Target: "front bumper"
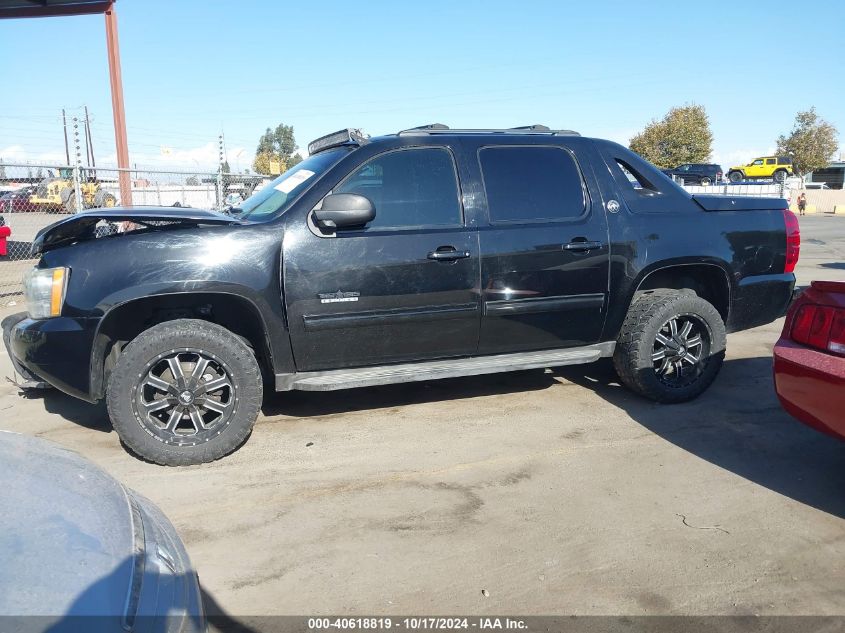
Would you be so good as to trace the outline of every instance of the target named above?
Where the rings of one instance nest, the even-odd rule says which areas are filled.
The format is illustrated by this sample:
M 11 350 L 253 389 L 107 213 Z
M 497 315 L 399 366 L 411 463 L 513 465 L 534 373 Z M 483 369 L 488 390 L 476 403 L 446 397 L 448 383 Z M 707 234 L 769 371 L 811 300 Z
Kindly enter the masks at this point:
M 89 319 L 62 317 L 39 320 L 29 319 L 25 312 L 6 317 L 2 322 L 4 344 L 15 368 L 27 381 L 23 386 L 40 386 L 47 383 L 70 395 L 91 402 L 97 399 L 92 396 L 90 366 L 92 345 L 99 319 Z
M 786 411 L 804 423 L 816 429 L 845 440 L 845 417 L 842 413 L 845 409 L 845 359 L 801 345 L 781 337 L 773 349 L 775 390 L 782 405 Z

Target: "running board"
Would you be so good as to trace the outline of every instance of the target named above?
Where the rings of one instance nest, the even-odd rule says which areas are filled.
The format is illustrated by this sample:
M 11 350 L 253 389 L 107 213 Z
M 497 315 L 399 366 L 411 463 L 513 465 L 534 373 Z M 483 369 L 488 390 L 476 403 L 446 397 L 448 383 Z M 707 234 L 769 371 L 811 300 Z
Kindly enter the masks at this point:
M 430 380 L 559 366 L 589 363 L 614 354 L 615 342 L 611 341 L 582 347 L 452 359 L 335 370 L 281 374 L 275 376 L 276 391 L 300 390 L 311 391 L 328 391 L 378 385 Z

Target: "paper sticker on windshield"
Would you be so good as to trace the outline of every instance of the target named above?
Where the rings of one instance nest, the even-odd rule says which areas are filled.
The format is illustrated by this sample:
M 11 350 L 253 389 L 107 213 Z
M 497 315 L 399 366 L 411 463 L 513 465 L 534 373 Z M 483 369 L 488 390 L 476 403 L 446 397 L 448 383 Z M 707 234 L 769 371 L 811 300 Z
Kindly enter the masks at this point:
M 291 192 L 293 189 L 313 176 L 315 172 L 305 169 L 301 169 L 287 178 L 283 181 L 274 187 L 274 189 L 286 194 Z

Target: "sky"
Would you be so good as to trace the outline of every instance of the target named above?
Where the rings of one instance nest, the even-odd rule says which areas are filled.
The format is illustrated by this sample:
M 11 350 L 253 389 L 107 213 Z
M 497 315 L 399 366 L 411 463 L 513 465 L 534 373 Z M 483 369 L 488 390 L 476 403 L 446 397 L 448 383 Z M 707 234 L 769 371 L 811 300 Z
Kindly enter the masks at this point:
M 139 168 L 214 170 L 218 160 L 218 135 L 224 134 L 226 156 L 233 171 L 249 168 L 261 133 L 280 123 L 293 125 L 299 146 L 331 131 L 354 126 L 374 136 L 432 122 L 467 128 L 508 127 L 538 123 L 623 142 L 674 106 L 695 103 L 705 106 L 714 136 L 713 159 L 725 168 L 774 151 L 777 135 L 790 132 L 796 112 L 812 107 L 840 130 L 840 148 L 845 151 L 845 83 L 841 79 L 845 2 L 835 0 L 801 4 L 715 3 L 495 0 L 357 1 L 227 0 L 117 0 L 117 10 L 130 161 Z M 61 109 L 80 118 L 88 105 L 97 165 L 116 164 L 103 16 L 0 20 L 0 156 L 5 162 L 64 163 Z

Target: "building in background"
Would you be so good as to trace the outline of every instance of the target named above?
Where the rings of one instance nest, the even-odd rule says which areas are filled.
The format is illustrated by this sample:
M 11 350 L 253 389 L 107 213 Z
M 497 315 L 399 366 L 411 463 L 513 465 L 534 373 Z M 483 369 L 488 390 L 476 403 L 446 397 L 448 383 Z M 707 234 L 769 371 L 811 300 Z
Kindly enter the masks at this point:
M 834 161 L 824 168 L 810 173 L 805 177 L 805 182 L 810 183 L 824 183 L 826 188 L 835 189 L 843 189 L 843 182 L 845 179 L 845 161 Z

